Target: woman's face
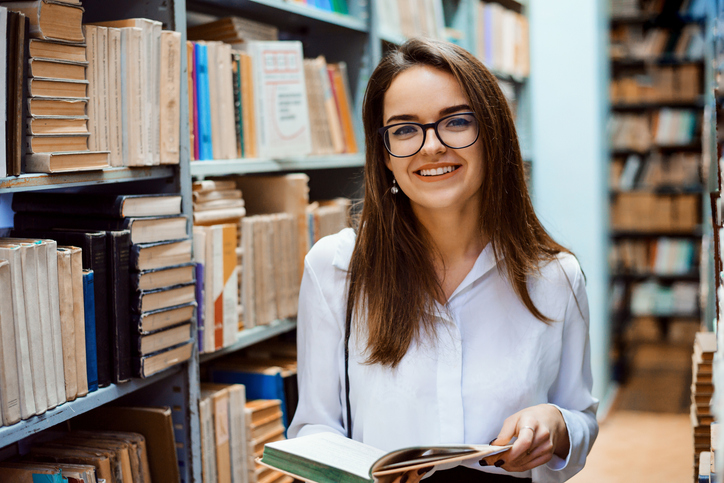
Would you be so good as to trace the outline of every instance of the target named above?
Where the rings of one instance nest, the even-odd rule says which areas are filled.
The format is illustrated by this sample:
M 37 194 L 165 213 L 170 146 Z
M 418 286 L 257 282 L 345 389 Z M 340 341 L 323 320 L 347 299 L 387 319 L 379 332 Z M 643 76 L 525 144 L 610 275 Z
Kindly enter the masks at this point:
M 393 173 L 401 190 L 409 197 L 414 210 L 461 210 L 479 200 L 484 172 L 482 154 L 482 144 L 479 138 L 471 146 L 460 149 L 452 149 L 441 143 L 431 127 L 426 131 L 425 142 L 420 151 L 409 157 L 393 157 L 386 152 L 385 164 Z M 417 66 L 405 70 L 394 79 L 384 96 L 383 113 L 384 126 L 410 121 L 424 124 L 433 123 L 448 115 L 473 111 L 461 87 L 450 73 L 427 66 Z M 456 129 L 456 125 L 450 125 L 450 130 Z M 443 174 L 436 174 L 441 167 Z

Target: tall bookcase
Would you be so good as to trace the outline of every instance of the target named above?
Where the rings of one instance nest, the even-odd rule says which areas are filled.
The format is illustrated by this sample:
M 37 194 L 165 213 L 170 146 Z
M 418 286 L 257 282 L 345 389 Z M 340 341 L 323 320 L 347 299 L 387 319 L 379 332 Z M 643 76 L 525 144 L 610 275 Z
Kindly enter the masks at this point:
M 702 317 L 702 311 L 698 302 L 699 256 L 702 244 L 702 205 L 706 175 L 702 170 L 702 149 L 707 136 L 704 120 L 706 68 L 703 49 L 687 49 L 683 37 L 697 31 L 703 46 L 707 18 L 681 11 L 683 2 L 666 0 L 654 12 L 645 8 L 655 2 L 614 2 L 610 20 L 611 36 L 611 170 L 610 175 L 611 237 L 611 310 L 613 378 L 619 381 L 625 380 L 638 340 L 666 341 L 675 320 L 687 335 L 696 330 Z M 676 300 L 679 296 L 690 303 L 666 307 L 666 301 Z M 665 123 L 670 123 L 672 136 L 667 136 Z M 671 174 L 686 169 L 689 176 Z M 650 142 L 639 143 L 646 137 Z
M 397 34 L 379 31 L 378 0 L 348 0 L 350 15 L 340 15 L 293 2 L 281 0 L 132 0 L 121 2 L 108 2 L 104 0 L 83 0 L 84 22 L 143 17 L 163 22 L 164 28 L 179 31 L 185 44 L 187 19 L 199 14 L 214 17 L 235 15 L 275 25 L 284 33 L 283 39 L 302 40 L 305 57 L 324 55 L 331 62 L 346 61 L 357 122 L 361 118 L 361 104 L 368 77 L 386 49 L 405 40 Z M 110 191 L 148 193 L 181 193 L 183 197 L 183 213 L 189 219 L 187 233 L 191 233 L 191 180 L 215 176 L 286 172 L 306 172 L 310 178 L 310 194 L 312 198 L 327 199 L 339 196 L 362 197 L 364 153 L 323 156 L 294 157 L 282 159 L 263 158 L 199 161 L 190 162 L 188 131 L 188 91 L 186 71 L 186 56 L 181 55 L 180 135 L 180 165 L 138 168 L 111 168 L 95 172 L 56 174 L 30 174 L 0 179 L 0 221 L 12 215 L 9 205 L 13 193 L 24 191 L 55 190 Z M 17 424 L 0 428 L 0 461 L 26 452 L 31 442 L 48 434 L 46 430 L 62 424 L 76 416 L 108 403 L 153 406 L 168 406 L 172 408 L 182 482 L 201 482 L 201 442 L 198 410 L 199 394 L 199 364 L 295 329 L 295 319 L 284 319 L 240 332 L 235 344 L 220 351 L 199 355 L 196 346 L 190 361 L 149 377 L 107 387 Z M 445 24 L 464 33 L 459 43 L 472 51 L 477 20 L 472 12 L 478 0 L 443 0 Z M 525 79 L 498 74 L 502 82 L 507 83 L 518 102 L 519 124 L 525 159 L 530 160 L 527 96 Z M 525 10 L 525 5 L 515 0 L 496 0 L 504 6 L 520 12 Z M 362 147 L 361 121 L 357 123 L 358 139 Z M 195 320 L 192 325 L 192 333 L 197 333 Z

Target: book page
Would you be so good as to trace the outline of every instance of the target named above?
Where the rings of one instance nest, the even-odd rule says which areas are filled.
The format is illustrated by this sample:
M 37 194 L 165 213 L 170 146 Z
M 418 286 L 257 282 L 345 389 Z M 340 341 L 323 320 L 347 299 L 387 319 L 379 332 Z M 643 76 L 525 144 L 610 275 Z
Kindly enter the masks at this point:
M 279 451 L 291 454 L 337 468 L 365 479 L 370 479 L 370 467 L 386 452 L 334 433 L 319 433 L 302 438 L 292 439 L 270 443 L 266 445 Z

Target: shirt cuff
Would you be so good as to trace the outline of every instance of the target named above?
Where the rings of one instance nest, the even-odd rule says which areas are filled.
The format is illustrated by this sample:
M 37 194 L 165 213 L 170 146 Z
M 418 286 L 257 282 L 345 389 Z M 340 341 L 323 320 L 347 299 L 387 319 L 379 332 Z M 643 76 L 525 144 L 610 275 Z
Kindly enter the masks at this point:
M 571 440 L 570 427 L 567 411 L 554 404 L 548 403 L 552 406 L 558 409 L 562 415 L 566 426 L 566 433 L 569 440 L 569 450 L 565 460 L 553 453 L 551 460 L 545 464 L 547 468 L 553 471 L 560 471 L 564 469 L 568 466 L 571 456 L 573 445 Z

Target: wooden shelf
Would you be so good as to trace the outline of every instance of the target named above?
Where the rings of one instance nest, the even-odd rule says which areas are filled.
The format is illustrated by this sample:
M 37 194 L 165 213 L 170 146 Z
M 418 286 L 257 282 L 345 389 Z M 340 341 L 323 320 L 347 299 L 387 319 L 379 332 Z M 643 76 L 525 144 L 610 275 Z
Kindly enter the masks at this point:
M 697 64 L 703 64 L 705 60 L 697 58 L 683 58 L 670 55 L 663 55 L 663 56 L 644 58 L 615 58 L 610 60 L 614 66 L 636 66 L 649 64 L 660 65 L 674 65 Z
M 345 15 L 312 7 L 298 3 L 279 0 L 186 0 L 187 10 L 221 16 L 238 14 L 250 19 L 272 24 L 283 30 L 292 30 L 306 29 L 315 32 L 343 29 L 363 33 L 367 33 L 369 29 L 367 19 L 351 15 Z
M 182 370 L 183 365 L 180 364 L 144 379 L 133 379 L 125 383 L 101 388 L 73 401 L 65 403 L 41 415 L 37 415 L 10 426 L 0 427 L 0 448 L 14 443 L 26 437 L 66 421 L 72 418 L 145 387 L 155 383 Z
M 611 105 L 612 110 L 628 111 L 637 110 L 645 110 L 665 108 L 677 108 L 700 109 L 704 107 L 704 102 L 702 98 L 688 101 L 665 101 L 647 102 L 625 103 L 616 103 Z
M 282 319 L 273 321 L 268 325 L 259 326 L 243 330 L 237 334 L 237 339 L 235 343 L 218 351 L 199 354 L 199 362 L 203 363 L 234 352 L 289 331 L 296 328 L 296 319 Z
M 699 281 L 701 275 L 697 272 L 692 272 L 685 274 L 666 274 L 644 273 L 615 273 L 611 275 L 612 280 L 635 281 L 642 281 L 652 279 L 663 282 L 684 281 Z
M 609 190 L 610 196 L 616 196 L 620 194 L 635 193 L 646 193 L 660 195 L 682 195 L 695 194 L 700 195 L 704 192 L 700 186 L 698 187 L 661 187 L 650 189 L 637 189 L 627 190 L 613 189 Z
M 154 167 L 122 168 L 107 168 L 103 170 L 50 174 L 23 174 L 17 177 L 13 176 L 0 179 L 0 194 L 4 193 L 44 189 L 50 189 L 110 183 L 137 181 L 172 177 L 175 169 L 171 166 L 152 166 Z
M 618 238 L 657 238 L 661 237 L 686 238 L 700 238 L 702 235 L 701 227 L 697 227 L 694 231 L 642 231 L 620 230 L 611 230 L 611 237 Z
M 321 156 L 315 156 L 293 157 L 281 159 L 261 158 L 247 158 L 224 160 L 192 161 L 190 165 L 191 176 L 200 177 L 219 176 L 235 174 L 241 174 L 322 169 L 360 167 L 364 165 L 365 159 L 363 152 L 354 154 L 348 154 Z
M 645 155 L 649 153 L 657 151 L 668 152 L 700 152 L 702 148 L 701 142 L 697 141 L 696 143 L 677 145 L 658 145 L 646 150 L 641 151 L 630 149 L 612 149 L 610 153 L 613 156 L 626 156 L 633 154 Z

